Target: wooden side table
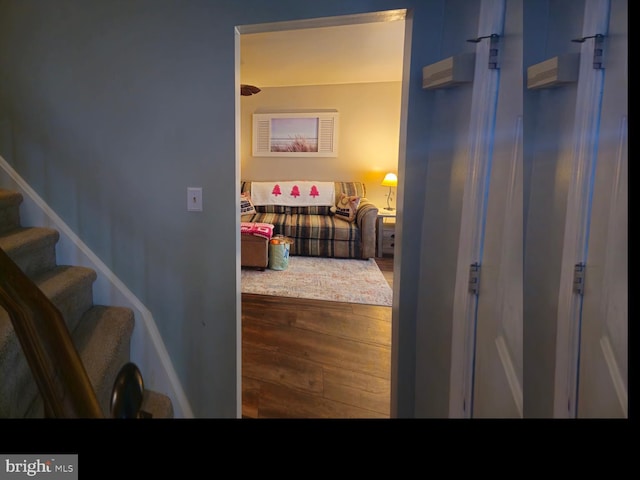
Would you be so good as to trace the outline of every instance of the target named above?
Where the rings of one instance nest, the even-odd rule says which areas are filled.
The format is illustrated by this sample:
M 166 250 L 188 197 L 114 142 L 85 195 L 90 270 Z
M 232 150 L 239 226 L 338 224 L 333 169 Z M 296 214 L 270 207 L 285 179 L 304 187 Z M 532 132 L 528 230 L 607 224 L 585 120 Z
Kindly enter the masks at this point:
M 385 253 L 393 255 L 395 243 L 395 226 L 396 210 L 379 209 L 376 223 L 377 257 L 382 257 Z M 393 223 L 389 222 L 385 222 L 385 219 L 394 219 Z

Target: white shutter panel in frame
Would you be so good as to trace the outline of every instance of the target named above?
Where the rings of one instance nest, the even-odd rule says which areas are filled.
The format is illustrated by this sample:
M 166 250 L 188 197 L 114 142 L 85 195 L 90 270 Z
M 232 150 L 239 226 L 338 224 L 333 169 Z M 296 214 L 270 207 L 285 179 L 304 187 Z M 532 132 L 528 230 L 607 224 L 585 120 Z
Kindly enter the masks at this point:
M 270 153 L 270 119 L 263 116 L 254 114 L 253 119 L 253 156 L 262 156 Z
M 337 115 L 333 115 L 329 116 L 319 116 L 318 149 L 318 153 L 323 155 L 332 156 L 337 156 L 337 145 L 336 141 L 337 131 Z
M 252 155 L 259 157 L 285 157 L 289 156 L 308 157 L 337 157 L 338 117 L 338 111 L 329 111 L 315 112 L 307 111 L 299 112 L 253 113 L 253 144 Z M 272 137 L 272 120 L 285 118 L 293 120 L 313 118 L 317 120 L 317 151 L 272 151 L 272 142 L 276 141 Z

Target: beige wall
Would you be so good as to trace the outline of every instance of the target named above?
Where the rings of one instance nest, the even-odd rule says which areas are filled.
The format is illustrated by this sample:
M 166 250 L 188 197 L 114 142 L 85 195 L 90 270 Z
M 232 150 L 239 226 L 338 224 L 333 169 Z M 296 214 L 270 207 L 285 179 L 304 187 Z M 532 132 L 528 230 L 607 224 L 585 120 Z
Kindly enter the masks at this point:
M 386 206 L 387 187 L 379 186 L 386 172 L 397 173 L 399 141 L 401 88 L 400 82 L 266 88 L 256 95 L 241 98 L 242 117 L 241 132 L 241 179 L 258 181 L 273 180 L 364 181 L 366 186 L 368 199 L 381 206 Z M 272 157 L 253 157 L 251 132 L 253 111 L 279 110 L 288 109 L 336 109 L 339 114 L 338 145 L 338 157 L 331 158 L 321 157 L 317 158 L 295 157 L 290 158 Z M 392 205 L 395 206 L 395 188 Z

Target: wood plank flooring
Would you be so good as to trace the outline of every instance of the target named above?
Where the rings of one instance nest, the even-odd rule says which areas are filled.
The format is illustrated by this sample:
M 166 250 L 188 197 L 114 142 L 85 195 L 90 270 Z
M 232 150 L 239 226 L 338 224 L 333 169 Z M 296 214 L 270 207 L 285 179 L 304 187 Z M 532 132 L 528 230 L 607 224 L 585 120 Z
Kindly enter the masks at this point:
M 242 294 L 242 418 L 390 418 L 391 307 L 387 307 L 248 294 Z M 387 280 L 393 286 L 393 257 L 375 259 Z

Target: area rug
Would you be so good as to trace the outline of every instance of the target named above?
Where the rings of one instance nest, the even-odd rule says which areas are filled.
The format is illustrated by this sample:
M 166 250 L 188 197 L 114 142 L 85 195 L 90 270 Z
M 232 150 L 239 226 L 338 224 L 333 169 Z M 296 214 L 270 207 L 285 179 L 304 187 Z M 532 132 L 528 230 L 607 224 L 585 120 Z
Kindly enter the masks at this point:
M 263 271 L 241 268 L 241 292 L 246 293 L 353 303 L 386 306 L 392 306 L 392 290 L 374 259 L 363 260 L 323 258 L 299 256 L 290 256 L 288 267 L 284 270 L 275 270 L 267 269 Z

